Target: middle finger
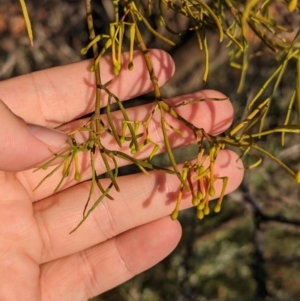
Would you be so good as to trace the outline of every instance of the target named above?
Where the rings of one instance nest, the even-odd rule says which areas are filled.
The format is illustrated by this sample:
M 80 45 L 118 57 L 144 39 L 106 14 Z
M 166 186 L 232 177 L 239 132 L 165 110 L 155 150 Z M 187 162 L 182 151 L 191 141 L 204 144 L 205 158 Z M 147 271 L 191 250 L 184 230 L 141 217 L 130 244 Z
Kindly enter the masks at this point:
M 227 129 L 232 122 L 233 114 L 232 105 L 228 99 L 223 101 L 208 101 L 200 102 L 196 104 L 177 108 L 178 113 L 187 120 L 196 126 L 203 129 L 210 134 L 217 134 Z M 32 196 L 33 200 L 39 200 L 51 195 L 63 175 L 60 170 L 55 173 L 42 184 L 37 190 L 33 191 L 38 184 L 54 167 L 51 168 L 33 173 L 32 170 L 25 171 L 20 174 L 19 178 L 27 187 L 29 192 Z M 167 130 L 171 145 L 173 149 L 183 146 L 191 144 L 194 139 L 192 132 L 188 130 L 181 124 L 168 116 L 165 118 L 176 128 L 182 130 L 182 134 L 176 134 L 167 127 Z M 167 100 L 169 104 L 174 104 L 195 99 L 214 98 L 224 98 L 224 95 L 216 91 L 209 90 L 199 92 Z M 156 114 L 149 126 L 149 130 L 152 139 L 159 147 L 159 152 L 164 152 L 164 148 L 163 137 L 160 124 L 160 115 Z M 145 106 L 127 109 L 128 114 L 130 119 L 141 121 L 146 120 L 150 113 L 154 105 L 150 104 Z M 90 160 L 89 153 L 85 152 L 80 158 L 81 181 L 91 178 Z M 120 150 L 130 155 L 130 150 L 127 145 L 120 149 L 114 141 L 112 136 L 107 134 L 101 138 L 101 142 L 111 150 Z M 74 174 L 71 169 L 69 176 L 63 181 L 62 190 L 79 183 L 74 180 Z M 151 152 L 153 145 L 150 145 L 142 150 L 135 158 L 146 158 Z M 96 163 L 96 169 L 98 174 L 102 174 L 106 171 L 103 161 L 99 159 Z M 116 120 L 117 126 L 122 127 L 122 117 L 119 111 L 113 113 L 114 115 L 113 119 Z M 128 164 L 124 159 L 117 159 L 119 167 Z M 68 124 L 67 131 L 73 130 L 76 123 Z

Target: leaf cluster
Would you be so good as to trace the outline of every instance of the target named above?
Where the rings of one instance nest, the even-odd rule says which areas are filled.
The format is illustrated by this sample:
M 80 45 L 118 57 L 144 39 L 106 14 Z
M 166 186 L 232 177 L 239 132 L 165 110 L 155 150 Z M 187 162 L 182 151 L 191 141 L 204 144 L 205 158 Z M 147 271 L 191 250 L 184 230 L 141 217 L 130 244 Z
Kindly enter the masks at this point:
M 135 164 L 146 174 L 153 169 L 172 174 L 179 179 L 179 189 L 176 207 L 171 215 L 173 219 L 177 218 L 183 193 L 188 192 L 191 196 L 193 205 L 197 207 L 197 214 L 200 219 L 210 213 L 209 198 L 215 196 L 215 181 L 222 181 L 222 192 L 213 211 L 220 212 L 228 177 L 215 177 L 214 166 L 220 151 L 227 147 L 234 147 L 241 152 L 240 158 L 250 156 L 255 161 L 246 168 L 254 168 L 262 162 L 262 155 L 267 156 L 278 164 L 300 184 L 300 171 L 295 171 L 258 143 L 263 137 L 281 133 L 281 145 L 285 144 L 286 133 L 300 135 L 300 53 L 299 34 L 292 25 L 281 22 L 279 17 L 273 12 L 279 7 L 286 10 L 286 14 L 291 15 L 299 11 L 298 1 L 263 1 L 255 0 L 245 1 L 223 0 L 206 1 L 196 0 L 159 0 L 155 1 L 121 0 L 112 0 L 112 6 L 116 19 L 108 25 L 109 32 L 95 33 L 91 1 L 85 0 L 90 43 L 81 50 L 84 55 L 91 47 L 93 51 L 94 61 L 90 70 L 95 74 L 96 90 L 94 114 L 86 125 L 69 134 L 71 147 L 59 154 L 54 154 L 52 159 L 39 168 L 47 169 L 55 159 L 60 159 L 61 163 L 44 178 L 38 186 L 55 172 L 62 170 L 62 177 L 55 191 L 60 188 L 64 180 L 68 177 L 72 166 L 74 166 L 74 178 L 79 182 L 81 172 L 78 162 L 78 153 L 89 153 L 91 170 L 91 185 L 82 219 L 73 231 L 77 229 L 104 198 L 113 199 L 110 193 L 112 187 L 119 192 L 118 179 L 118 159 L 126 160 L 129 164 Z M 240 79 L 238 91 L 242 91 L 252 58 L 265 55 L 273 55 L 279 65 L 249 103 L 247 116 L 224 136 L 214 136 L 197 127 L 177 113 L 177 107 L 195 104 L 208 99 L 195 99 L 172 107 L 163 99 L 152 64 L 148 49 L 141 32 L 142 27 L 165 42 L 174 45 L 172 40 L 158 32 L 151 24 L 148 17 L 155 12 L 161 25 L 173 35 L 181 35 L 185 32 L 175 32 L 168 23 L 167 10 L 172 10 L 188 19 L 190 24 L 188 31 L 194 32 L 197 38 L 200 52 L 204 52 L 205 62 L 203 82 L 207 81 L 209 70 L 209 38 L 212 30 L 217 31 L 220 42 L 225 42 L 229 50 L 229 58 L 232 67 L 240 70 Z M 121 100 L 109 90 L 110 82 L 103 83 L 101 79 L 101 68 L 99 63 L 105 54 L 110 53 L 114 74 L 118 75 L 125 68 L 131 70 L 135 67 L 133 54 L 136 44 L 142 52 L 153 87 L 155 97 L 151 113 L 144 121 L 130 120 Z M 265 121 L 277 90 L 289 65 L 297 63 L 294 90 L 287 106 L 283 123 L 275 128 L 265 128 Z M 192 132 L 198 151 L 195 163 L 185 162 L 182 170 L 179 169 L 172 150 L 168 130 L 179 136 L 183 133 L 170 123 L 170 119 L 176 120 Z M 152 159 L 159 151 L 159 146 L 153 142 L 149 126 L 155 114 L 159 116 L 165 149 L 171 165 L 167 168 L 152 164 Z M 106 188 L 102 186 L 96 167 L 95 156 L 101 158 L 110 182 Z M 122 127 L 119 131 L 111 111 L 114 102 L 122 114 Z M 102 137 L 107 134 L 114 138 L 120 149 L 110 149 L 102 143 Z M 125 67 L 122 61 L 122 56 L 125 40 L 129 40 L 129 63 Z M 78 130 L 88 132 L 87 140 L 79 145 L 74 136 Z M 151 148 L 150 154 L 145 159 L 137 159 L 137 155 L 145 148 Z M 106 114 L 104 119 L 100 113 L 104 95 L 107 95 Z M 131 151 L 131 156 L 120 150 L 125 144 Z M 97 188 L 98 196 L 94 202 L 89 204 Z M 26 9 L 23 9 L 27 25 L 29 21 Z M 219 102 L 225 99 L 212 99 Z

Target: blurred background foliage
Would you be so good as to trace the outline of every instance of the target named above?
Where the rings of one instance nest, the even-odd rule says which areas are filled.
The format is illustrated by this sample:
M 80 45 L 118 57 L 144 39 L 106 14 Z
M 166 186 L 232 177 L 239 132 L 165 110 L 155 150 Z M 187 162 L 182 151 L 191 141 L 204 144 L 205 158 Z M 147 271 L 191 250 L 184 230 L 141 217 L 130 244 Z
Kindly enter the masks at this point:
M 264 159 L 264 163 L 252 171 L 248 171 L 240 188 L 225 199 L 222 211 L 199 221 L 192 209 L 184 211 L 179 218 L 183 228 L 183 237 L 177 249 L 163 261 L 154 267 L 124 284 L 92 300 L 95 301 L 221 301 L 288 301 L 299 301 L 300 290 L 300 189 L 283 170 L 268 159 Z M 83 0 L 26 0 L 34 31 L 34 47 L 30 49 L 20 6 L 17 0 L 6 1 L 0 0 L 0 80 L 55 66 L 67 64 L 84 59 L 80 54 L 80 50 L 88 41 Z M 237 122 L 241 120 L 248 99 L 255 94 L 276 66 L 276 62 L 270 55 L 263 55 L 252 60 L 246 80 L 245 88 L 240 94 L 236 93 L 240 72 L 231 68 L 225 43 L 219 45 L 217 33 L 212 29 L 209 38 L 210 56 L 210 74 L 205 88 L 211 88 L 219 90 L 230 97 L 234 104 Z M 162 48 L 170 52 L 175 61 L 177 70 L 175 76 L 163 89 L 165 96 L 179 95 L 201 89 L 204 57 L 199 52 L 197 42 L 191 32 L 188 31 L 175 39 L 176 47 L 171 47 L 151 35 L 145 38 L 149 47 Z M 273 126 L 283 121 L 282 111 L 291 95 L 296 72 L 296 66 L 289 66 L 275 96 L 271 114 L 266 122 Z M 293 136 L 293 146 L 281 149 L 279 137 L 266 138 L 263 142 L 296 170 L 300 168 L 300 138 Z M 97 18 L 96 26 L 103 31 L 112 17 L 108 0 L 94 2 L 94 13 Z M 189 25 L 187 19 L 169 11 L 167 18 L 174 31 L 184 31 Z M 299 11 L 289 20 L 280 7 L 283 1 L 274 1 L 274 12 L 298 31 L 299 25 Z M 154 14 L 151 18 L 152 25 L 157 29 L 157 20 Z M 142 100 L 150 99 L 152 95 L 145 95 Z M 135 105 L 140 100 L 134 100 Z

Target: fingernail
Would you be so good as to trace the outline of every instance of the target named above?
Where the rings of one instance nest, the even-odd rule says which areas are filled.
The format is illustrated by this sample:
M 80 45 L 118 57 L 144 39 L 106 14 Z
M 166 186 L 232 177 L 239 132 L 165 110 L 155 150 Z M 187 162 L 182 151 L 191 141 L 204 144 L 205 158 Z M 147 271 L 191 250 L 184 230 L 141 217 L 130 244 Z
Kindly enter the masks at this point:
M 33 124 L 28 124 L 29 131 L 37 138 L 47 144 L 51 146 L 58 147 L 64 146 L 67 142 L 68 136 L 64 133 L 57 130 L 48 128 L 41 126 Z

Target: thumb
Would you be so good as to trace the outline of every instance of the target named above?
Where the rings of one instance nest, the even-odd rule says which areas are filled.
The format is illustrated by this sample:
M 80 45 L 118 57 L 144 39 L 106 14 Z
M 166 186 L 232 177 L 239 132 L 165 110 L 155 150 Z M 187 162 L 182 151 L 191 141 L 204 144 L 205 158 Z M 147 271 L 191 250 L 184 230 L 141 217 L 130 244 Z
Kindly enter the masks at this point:
M 0 101 L 0 118 L 1 122 L 0 129 L 0 152 L 1 156 L 0 165 L 0 170 L 5 171 L 19 171 L 31 168 L 37 166 L 51 156 L 50 150 L 53 152 L 57 152 L 67 147 L 67 134 L 51 129 L 37 125 L 28 124 L 21 118 L 13 113 L 1 99 Z

